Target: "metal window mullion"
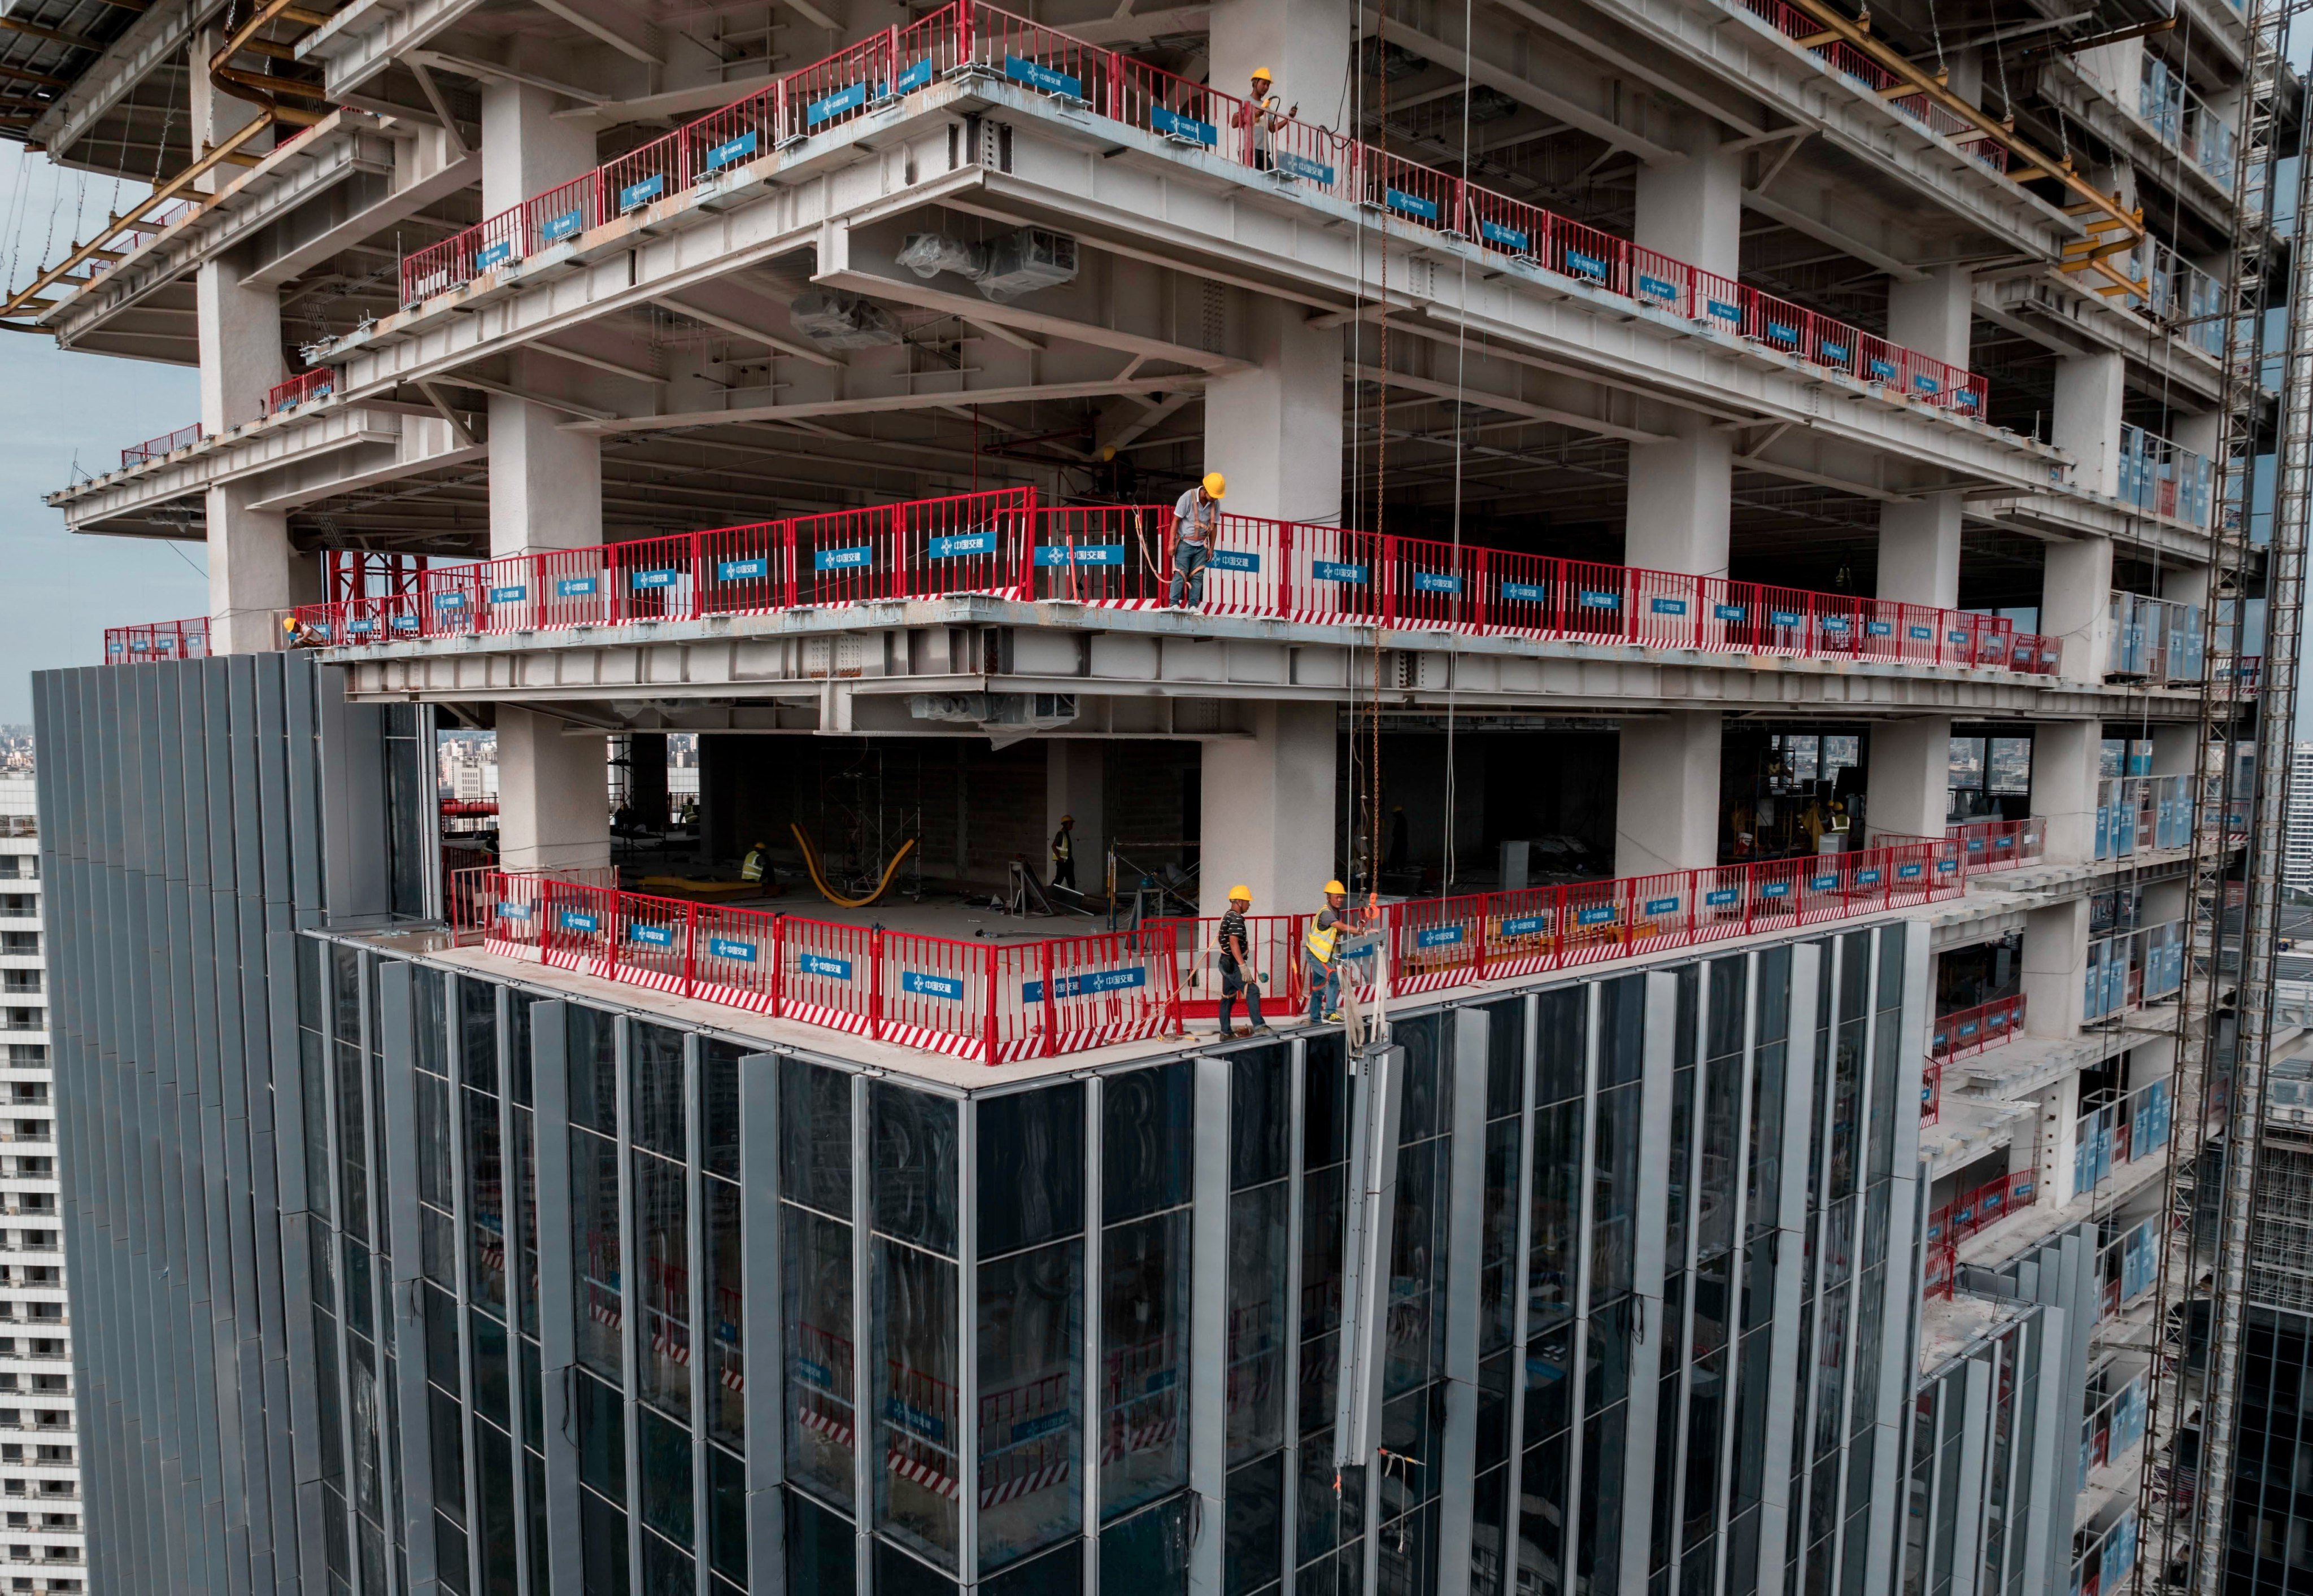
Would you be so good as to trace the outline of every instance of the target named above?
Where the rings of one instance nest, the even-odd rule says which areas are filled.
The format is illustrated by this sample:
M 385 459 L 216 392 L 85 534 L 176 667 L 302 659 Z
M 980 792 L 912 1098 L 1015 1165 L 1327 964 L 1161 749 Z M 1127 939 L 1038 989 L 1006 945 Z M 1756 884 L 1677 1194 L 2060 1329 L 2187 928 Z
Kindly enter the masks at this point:
M 1834 1571 L 1843 1566 L 1848 1519 L 1849 1478 L 1853 1461 L 1851 1438 L 1858 1380 L 1856 1359 L 1860 1340 L 1869 1184 L 1872 1092 L 1877 1076 L 1877 999 L 1879 963 L 1874 933 L 1866 972 L 1862 1014 L 1863 1038 L 1856 1099 L 1859 1105 L 1853 1225 L 1851 1230 L 1849 1277 L 1845 1285 L 1850 1298 L 1842 1352 L 1842 1372 L 1836 1445 L 1838 1457 L 1833 1551 Z M 1834 1039 L 1842 1017 L 1834 1011 Z
M 1306 1073 L 1302 1062 L 1306 1044 L 1296 1040 L 1286 1048 L 1288 1071 L 1287 1272 L 1283 1359 L 1284 1460 L 1280 1519 L 1284 1544 L 1280 1596 L 1294 1596 L 1297 1585 L 1300 1415 L 1298 1399 L 1301 1339 L 1302 1238 L 1305 1155 Z
M 869 1162 L 870 1156 L 868 1076 L 851 1076 L 852 1157 L 851 1161 L 853 1311 L 850 1330 L 854 1345 L 853 1372 L 854 1491 L 857 1596 L 872 1596 L 873 1526 L 875 1518 L 877 1475 L 871 1460 L 881 1443 L 873 1393 L 873 1359 L 860 1355 L 868 1346 L 875 1324 L 870 1234 L 873 1218 Z M 782 1346 L 785 1334 L 785 1301 L 781 1301 Z
M 1603 982 L 1592 981 L 1585 986 L 1586 1020 L 1582 1144 L 1579 1166 L 1577 1249 L 1570 1400 L 1570 1431 L 1568 1442 L 1565 1555 L 1569 1586 L 1581 1557 L 1579 1539 L 1591 1527 L 1579 1522 L 1587 1409 L 1587 1363 L 1592 1276 L 1595 1177 L 1595 1141 L 1597 1119 L 1599 1032 L 1603 1008 Z
M 693 1031 L 685 1033 L 683 1041 L 684 1192 L 689 1215 L 686 1228 L 686 1260 L 693 1460 L 693 1555 L 698 1596 L 712 1596 L 710 1560 L 708 1414 L 706 1371 L 708 1359 L 701 1339 L 708 1328 L 704 1314 L 704 1235 L 708 1209 L 702 1173 L 702 1099 L 699 1090 L 704 1039 Z
M 1521 1027 L 1524 1047 L 1520 1074 L 1520 1144 L 1515 1177 L 1517 1250 L 1512 1267 L 1513 1313 L 1510 1350 L 1512 1378 L 1508 1399 L 1508 1451 L 1500 1498 L 1503 1504 L 1498 1596 L 1509 1596 L 1514 1589 L 1519 1525 L 1526 1397 L 1526 1346 L 1529 1332 L 1529 1284 L 1535 1123 L 1537 999 L 1529 995 L 1522 1004 Z
M 779 1179 L 781 1056 L 755 1052 L 738 1060 L 740 1238 L 742 1249 L 741 1355 L 749 1592 L 776 1596 L 785 1590 L 785 1470 L 783 1376 L 784 1296 L 781 1254 L 783 1233 Z M 855 1406 L 852 1425 L 855 1456 L 864 1449 L 860 1415 Z M 751 1368 L 758 1372 L 753 1400 L 747 1400 L 743 1374 Z M 845 1121 L 849 1138 L 851 1081 L 847 1076 Z
M 1697 1000 L 1693 1026 L 1687 1175 L 1683 1257 L 1666 1264 L 1677 1268 L 1682 1277 L 1682 1311 L 1679 1325 L 1663 1327 L 1671 1338 L 1667 1348 L 1678 1366 L 1674 1413 L 1668 1417 L 1674 1431 L 1674 1456 L 1683 1466 L 1689 1441 L 1693 1352 L 1698 1263 L 1702 1150 L 1708 1121 L 1709 1073 L 1713 1069 L 1706 1041 L 1710 1025 L 1710 986 L 1702 963 L 1695 964 Z M 1686 1469 L 1679 1465 L 1672 1469 L 1669 1546 L 1666 1566 L 1671 1589 L 1677 1590 L 1684 1557 Z M 1728 1390 L 1722 1372 L 1722 1402 Z M 1658 1427 L 1666 1421 L 1658 1411 Z M 1722 1370 L 1732 1359 L 1722 1357 Z M 1672 1090 L 1675 1110 L 1675 1079 Z
M 339 1138 L 342 1121 L 338 1083 L 335 982 L 333 944 L 325 944 L 320 979 L 323 987 L 324 1085 L 332 1209 L 329 1223 L 335 1346 L 326 1354 L 334 1359 L 338 1374 L 340 1510 L 345 1519 L 350 1589 L 359 1592 L 361 1584 L 355 1463 L 351 1452 L 354 1426 L 351 1422 L 352 1370 L 344 1308 L 346 1258 L 339 1229 L 346 1213 L 346 1167 Z M 357 1051 L 362 1045 L 358 1026 L 353 1040 Z
M 1085 1373 L 1079 1458 L 1084 1572 L 1082 1584 L 1084 1596 L 1099 1596 L 1100 1456 L 1105 1424 L 1102 1347 L 1104 1313 L 1102 1136 L 1104 1079 L 1094 1074 L 1085 1078 L 1086 1147 L 1084 1237 L 1085 1246 L 1082 1364 Z
M 496 1048 L 501 1180 L 501 1247 L 506 1281 L 504 1304 L 507 1337 L 509 1415 L 517 1591 L 546 1595 L 544 1572 L 531 1567 L 529 1478 L 527 1461 L 520 1300 L 524 1256 L 519 1239 L 519 1183 L 512 1085 L 514 1069 L 511 1055 L 511 1006 L 522 997 L 511 987 L 493 986 L 493 1023 Z
M 1725 1369 L 1721 1378 L 1723 1414 L 1713 1521 L 1715 1534 L 1711 1596 L 1719 1596 L 1725 1590 L 1730 1539 L 1734 1460 L 1738 1432 L 1742 1346 L 1746 1338 L 1743 1323 L 1744 1293 L 1749 1268 L 1748 1209 L 1752 1110 L 1756 1091 L 1759 955 L 1755 951 L 1745 958 L 1743 1039 L 1738 1055 L 1731 1197 L 1734 1207 L 1728 1268 L 1729 1327 Z
M 642 1574 L 638 1397 L 640 1353 L 638 1330 L 642 1294 L 638 1288 L 632 1092 L 632 1019 L 614 1018 L 614 1092 L 617 1123 L 616 1150 L 620 1231 L 620 1346 L 626 1499 L 622 1505 L 627 1524 L 630 1590 L 645 1590 Z
M 1799 1531 L 1800 1556 L 1806 1555 L 1815 1475 L 1815 1433 L 1820 1419 L 1816 1347 L 1823 1344 L 1829 1293 L 1825 1284 L 1831 1262 L 1826 1243 L 1834 1200 L 1829 1179 L 1836 1136 L 1827 1124 L 1816 1161 L 1803 1164 L 1803 1178 L 1820 1197 L 1816 1206 L 1803 1221 L 1802 1236 L 1813 1238 L 1815 1308 L 1806 1344 L 1797 1346 L 1795 1364 L 1801 1388 L 1795 1394 L 1801 1413 L 1790 1521 Z M 1831 997 L 1828 1025 L 1817 1023 L 1818 1008 L 1811 1006 L 1805 1019 L 1808 1030 L 1816 1035 L 1824 1057 L 1809 1061 L 1810 1076 L 1819 1074 L 1825 1089 L 1823 1102 L 1816 1102 L 1810 1091 L 1810 1133 L 1816 1115 L 1830 1113 L 1837 1093 L 1837 1054 L 1841 1021 L 1838 995 L 1844 951 L 1842 940 L 1834 935 L 1825 942 L 1829 951 L 1824 978 Z M 1805 1241 L 1800 1257 L 1794 1260 L 1801 1270 L 1802 1297 L 1805 1301 Z
M 474 1389 L 470 1329 L 472 1295 L 469 1267 L 470 1211 L 462 1038 L 456 1023 L 458 989 L 447 976 L 436 971 L 444 988 L 444 1061 L 451 1164 L 450 1176 L 453 1265 L 455 1291 L 454 1329 L 460 1382 L 458 1404 L 462 1439 L 462 1486 L 464 1491 L 468 1592 L 483 1592 L 478 1451 L 479 1433 L 472 1396 Z M 413 1002 L 413 1027 L 422 1007 Z
M 976 1314 L 978 1252 L 977 1153 L 977 1098 L 966 1097 L 958 1103 L 957 1211 L 958 1215 L 958 1431 L 957 1443 L 959 1580 L 968 1589 L 978 1581 L 979 1480 L 979 1381 Z

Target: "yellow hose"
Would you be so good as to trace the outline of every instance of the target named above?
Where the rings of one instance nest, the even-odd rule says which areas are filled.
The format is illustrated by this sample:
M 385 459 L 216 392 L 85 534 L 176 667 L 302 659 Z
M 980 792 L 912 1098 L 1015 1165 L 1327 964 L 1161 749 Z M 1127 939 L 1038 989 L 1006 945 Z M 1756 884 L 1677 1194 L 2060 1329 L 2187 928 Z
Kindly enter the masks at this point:
M 904 841 L 887 864 L 875 890 L 864 897 L 852 899 L 840 896 L 829 886 L 822 874 L 815 849 L 798 822 L 790 822 L 790 829 L 801 849 L 807 870 L 815 886 L 825 899 L 837 906 L 854 908 L 866 907 L 878 899 L 888 888 L 900 864 L 915 845 L 914 837 Z

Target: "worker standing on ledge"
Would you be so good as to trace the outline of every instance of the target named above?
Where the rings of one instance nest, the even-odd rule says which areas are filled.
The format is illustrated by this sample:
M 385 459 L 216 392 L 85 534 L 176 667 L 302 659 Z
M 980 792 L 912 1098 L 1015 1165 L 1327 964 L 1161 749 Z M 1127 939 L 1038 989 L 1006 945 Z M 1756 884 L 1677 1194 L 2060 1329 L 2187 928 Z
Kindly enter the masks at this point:
M 1235 1037 L 1231 1013 L 1241 994 L 1250 1025 L 1246 1036 L 1271 1032 L 1262 1013 L 1260 984 L 1264 978 L 1251 956 L 1244 916 L 1252 903 L 1250 887 L 1241 884 L 1230 888 L 1227 911 L 1221 919 L 1218 935 L 1222 991 L 1218 1014 L 1220 1036 L 1225 1039 Z
M 1326 907 L 1321 910 L 1305 941 L 1310 1003 L 1309 1024 L 1337 1022 L 1340 1017 L 1341 961 L 1338 950 L 1340 941 L 1356 930 L 1346 905 L 1346 887 L 1339 879 L 1329 880 L 1324 887 Z
M 1205 571 L 1210 560 L 1218 526 L 1218 504 L 1226 492 L 1226 478 L 1219 471 L 1207 473 L 1199 484 L 1182 495 L 1175 505 L 1174 564 L 1166 607 L 1183 609 L 1184 591 L 1187 608 L 1201 608 Z
M 750 882 L 761 882 L 764 880 L 769 864 L 767 843 L 758 840 L 743 861 L 742 880 Z
M 1274 168 L 1274 134 L 1289 119 L 1298 117 L 1298 104 L 1280 112 L 1279 97 L 1271 92 L 1274 76 L 1267 66 L 1257 66 L 1253 72 L 1246 101 L 1232 117 L 1231 127 L 1243 131 L 1251 164 L 1258 171 L 1269 171 Z
M 1053 889 L 1065 888 L 1072 893 L 1077 891 L 1072 854 L 1073 816 L 1063 814 L 1051 842 L 1051 872 L 1050 883 Z

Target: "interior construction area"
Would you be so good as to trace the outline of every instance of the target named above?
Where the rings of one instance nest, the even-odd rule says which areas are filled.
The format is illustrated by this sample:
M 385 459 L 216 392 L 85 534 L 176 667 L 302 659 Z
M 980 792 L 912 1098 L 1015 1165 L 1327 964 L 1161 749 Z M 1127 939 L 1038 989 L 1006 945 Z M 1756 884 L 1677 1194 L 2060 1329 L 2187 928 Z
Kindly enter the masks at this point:
M 586 1244 L 543 1251 L 540 1347 L 591 1402 L 566 1448 L 536 1414 L 506 1418 L 479 1263 L 433 1273 L 443 1312 L 401 1400 L 393 1495 L 315 1475 L 295 1552 L 355 1592 L 1128 1592 L 1873 1596 L 1942 1589 L 2110 1590 L 2158 1535 L 2180 1557 L 2185 1423 L 2147 1425 L 2171 1268 L 2172 1150 L 2221 1127 L 2204 1087 L 2228 890 L 2255 881 L 2244 760 L 2278 679 L 2265 652 L 2295 609 L 2271 551 L 2287 518 L 2251 501 L 2294 416 L 2242 341 L 2291 271 L 2269 242 L 2297 81 L 2260 43 L 2256 5 L 1834 0 L 1215 0 L 1210 5 L 1039 7 L 1033 18 L 969 0 L 38 0 L 0 37 L 0 128 L 66 167 L 153 186 L 8 285 L 0 318 L 67 349 L 198 367 L 202 413 L 48 499 L 78 534 L 198 540 L 207 547 L 206 615 L 123 618 L 52 709 L 146 702 L 156 724 L 277 675 L 326 838 L 389 831 L 382 876 L 298 920 L 349 1005 L 299 1030 L 497 1095 L 462 1050 L 586 1064 L 542 1179 Z M 1193 1312 L 1226 1389 L 1133 1409 L 1118 1392 L 1179 1367 L 1156 1342 L 1071 1363 L 1020 1355 L 1088 1400 L 990 1407 L 974 1358 L 1083 1330 L 1089 1263 L 998 1218 L 991 1136 L 1027 1096 L 1066 1097 L 1036 1165 L 1081 1247 L 1189 1197 L 1095 1217 L 1104 1182 L 1140 1180 L 1121 1143 L 1086 1160 L 1127 1069 L 1193 1074 L 1207 1125 L 1271 1126 L 1237 1152 L 1198 1142 L 1195 1211 L 1106 1257 L 1110 1314 Z M 726 1314 L 762 1391 L 804 1426 L 716 1427 L 659 1319 L 626 1315 L 618 1239 L 642 1243 L 569 1156 L 729 1179 L 761 1237 L 748 1293 L 792 1269 L 914 1342 L 885 1373 L 796 1313 Z M 1348 1197 L 1317 1197 L 1325 1166 L 1488 1237 L 1482 1264 L 1423 1260 L 1450 1226 L 1366 1265 L 1438 1329 L 1357 1364 L 1357 1268 L 1289 1315 L 1229 1295 L 1245 1235 L 1315 1260 Z M 638 1104 L 713 1057 L 750 1106 L 747 1153 L 721 1175 Z M 1403 1116 L 1320 1134 L 1403 1015 Z M 1626 1212 L 1629 1258 L 1544 1259 L 1539 1237 Z M 1359 1443 L 1364 1518 L 1333 1475 L 1337 1434 L 1363 1434 L 1344 1390 L 1390 1408 Z M 1507 1468 L 1473 1498 L 1423 1472 L 1438 1447 Z M 478 1004 L 454 1057 L 427 1060 L 427 1003 Z M 653 1447 L 693 1467 L 682 1515 L 651 1495 Z M 949 1107 L 883 1129 L 887 1077 Z M 409 1434 L 456 1433 L 458 1468 L 410 1465 Z M 1667 1184 L 1613 1139 L 1691 1150 Z M 1771 1191 L 1773 1137 L 1816 1178 Z

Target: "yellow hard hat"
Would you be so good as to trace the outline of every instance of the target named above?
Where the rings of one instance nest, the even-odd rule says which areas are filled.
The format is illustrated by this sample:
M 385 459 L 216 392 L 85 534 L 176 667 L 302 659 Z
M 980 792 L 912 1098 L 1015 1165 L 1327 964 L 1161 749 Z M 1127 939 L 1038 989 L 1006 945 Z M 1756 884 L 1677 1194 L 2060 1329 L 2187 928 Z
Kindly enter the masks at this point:
M 1332 879 L 1326 882 L 1323 890 L 1324 895 L 1345 895 L 1347 889 L 1340 880 Z
M 1263 66 L 1255 66 L 1251 75 L 1252 79 L 1261 81 L 1273 81 L 1273 75 L 1270 68 Z
M 284 616 L 282 623 L 285 632 L 294 632 L 296 625 L 295 618 L 292 616 Z
M 1240 883 L 1230 888 L 1227 895 L 1229 901 L 1252 901 L 1253 896 L 1248 885 Z
M 1206 474 L 1202 480 L 1202 487 L 1208 495 L 1216 500 L 1223 499 L 1226 490 L 1226 478 L 1222 473 L 1216 471 Z
M 1072 814 L 1064 814 L 1060 819 L 1060 824 L 1064 825 L 1072 824 L 1074 818 Z

